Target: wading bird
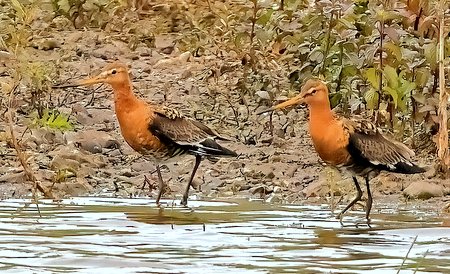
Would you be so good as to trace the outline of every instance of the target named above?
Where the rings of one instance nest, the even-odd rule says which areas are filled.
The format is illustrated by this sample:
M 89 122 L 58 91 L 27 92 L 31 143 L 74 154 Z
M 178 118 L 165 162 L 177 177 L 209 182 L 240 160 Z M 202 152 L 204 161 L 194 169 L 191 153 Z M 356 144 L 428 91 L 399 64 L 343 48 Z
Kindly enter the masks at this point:
M 369 121 L 356 118 L 346 118 L 336 115 L 331 109 L 328 93 L 328 88 L 324 82 L 314 79 L 310 79 L 303 86 L 300 93 L 296 96 L 267 110 L 261 111 L 258 114 L 285 108 L 304 103 L 308 105 L 309 111 L 309 131 L 316 151 L 324 162 L 341 170 L 350 171 L 358 194 L 344 209 L 338 216 L 341 222 L 344 213 L 356 203 L 361 200 L 362 192 L 356 176 L 364 177 L 367 190 L 366 217 L 368 223 L 372 204 L 372 195 L 370 189 L 369 181 L 382 170 L 407 174 L 421 173 L 426 170 L 411 162 L 415 153 L 402 143 L 396 141 L 383 136 L 379 129 Z
M 100 83 L 105 83 L 111 86 L 114 92 L 114 99 L 115 111 L 122 135 L 127 143 L 136 151 L 146 158 L 156 163 L 156 170 L 158 175 L 159 189 L 156 201 L 158 205 L 166 186 L 161 174 L 160 165 L 171 160 L 175 161 L 180 155 L 189 154 L 195 156 L 195 164 L 181 201 L 182 205 L 186 206 L 190 187 L 202 158 L 214 160 L 218 157 L 237 157 L 236 153 L 218 144 L 215 140 L 229 140 L 222 137 L 213 130 L 198 121 L 182 116 L 177 110 L 148 103 L 136 97 L 132 90 L 132 86 L 126 64 L 114 63 L 106 66 L 101 73 L 94 77 L 66 85 L 54 86 L 60 88 L 94 85 Z

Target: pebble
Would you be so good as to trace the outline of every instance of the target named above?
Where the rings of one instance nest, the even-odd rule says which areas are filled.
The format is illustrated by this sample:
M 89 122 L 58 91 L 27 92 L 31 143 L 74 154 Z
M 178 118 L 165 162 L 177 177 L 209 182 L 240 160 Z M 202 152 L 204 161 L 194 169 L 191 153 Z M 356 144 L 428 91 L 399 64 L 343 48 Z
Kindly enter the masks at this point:
M 410 199 L 421 199 L 425 200 L 434 197 L 442 197 L 444 194 L 444 188 L 442 185 L 430 182 L 424 181 L 416 181 L 412 183 L 405 189 L 404 188 L 403 195 L 406 197 Z
M 94 154 L 103 152 L 103 149 L 119 148 L 121 144 L 117 140 L 108 133 L 103 131 L 91 130 L 86 130 L 79 132 L 67 132 L 65 136 L 68 144 L 73 144 L 76 146 L 81 148 Z

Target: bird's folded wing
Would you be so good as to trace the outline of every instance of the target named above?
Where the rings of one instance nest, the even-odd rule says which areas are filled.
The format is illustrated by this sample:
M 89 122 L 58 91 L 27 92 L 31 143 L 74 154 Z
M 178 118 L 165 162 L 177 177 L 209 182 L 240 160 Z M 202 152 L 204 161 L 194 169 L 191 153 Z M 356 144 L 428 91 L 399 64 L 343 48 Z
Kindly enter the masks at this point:
M 374 124 L 362 119 L 347 119 L 345 122 L 345 127 L 350 131 L 349 150 L 353 157 L 354 156 L 361 157 L 367 160 L 374 165 L 382 165 L 393 171 L 400 163 L 408 165 L 413 165 L 411 158 L 415 153 L 403 144 L 394 140 L 389 139 L 381 134 Z
M 154 110 L 156 114 L 154 124 L 158 124 L 161 129 L 170 137 L 175 141 L 186 141 L 190 142 L 193 141 L 195 142 L 208 137 L 221 140 L 227 141 L 231 141 L 231 139 L 224 137 L 220 135 L 214 130 L 205 125 L 198 121 L 190 118 L 185 117 L 175 109 L 166 107 L 159 107 Z
M 197 121 L 183 116 L 175 110 L 167 108 L 159 108 L 154 111 L 156 115 L 149 126 L 149 130 L 163 142 L 169 145 L 172 143 L 182 146 L 186 146 L 190 151 L 201 154 L 220 155 L 227 155 L 234 156 L 235 153 L 221 146 L 215 142 L 215 139 L 228 140 L 220 136 L 214 131 L 208 127 Z
M 194 124 L 191 119 L 183 117 L 179 112 L 173 109 L 164 107 L 155 110 L 155 116 L 150 126 L 150 130 L 158 136 L 164 135 L 165 138 L 168 138 L 172 141 L 179 144 L 193 144 L 201 141 L 211 136 L 211 134 Z M 205 126 L 205 128 L 210 129 Z

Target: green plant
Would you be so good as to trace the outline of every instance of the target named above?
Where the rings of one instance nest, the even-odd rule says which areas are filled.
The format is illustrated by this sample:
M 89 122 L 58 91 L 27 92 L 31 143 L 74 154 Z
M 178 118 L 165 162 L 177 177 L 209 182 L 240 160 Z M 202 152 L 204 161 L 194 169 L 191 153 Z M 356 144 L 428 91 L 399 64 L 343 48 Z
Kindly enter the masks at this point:
M 298 89 L 298 85 L 311 76 L 321 77 L 330 84 L 332 106 L 338 106 L 346 113 L 365 112 L 381 126 L 390 127 L 399 133 L 418 129 L 424 133 L 431 131 L 437 124 L 437 93 L 438 79 L 436 55 L 437 37 L 434 6 L 437 1 L 410 0 L 406 1 L 353 0 L 314 1 L 313 5 L 306 1 L 248 1 L 239 5 L 233 5 L 229 2 L 211 1 L 204 0 L 192 5 L 188 2 L 174 1 L 170 10 L 178 15 L 187 24 L 177 45 L 182 51 L 190 51 L 196 56 L 213 54 L 228 64 L 210 72 L 216 81 L 210 90 L 210 97 L 226 96 L 227 102 L 238 101 L 244 103 L 248 109 L 245 96 L 249 95 L 261 104 L 271 105 L 276 100 L 292 93 L 289 89 Z M 238 125 L 245 124 L 249 114 L 233 106 L 233 115 Z M 226 89 L 218 91 L 222 74 L 232 74 L 240 79 L 235 83 L 225 83 Z M 449 55 L 450 43 L 446 41 L 445 52 Z
M 34 126 L 35 125 L 42 127 L 46 127 L 52 129 L 63 131 L 73 130 L 74 126 L 70 119 L 70 115 L 69 115 L 62 113 L 55 109 L 49 110 L 51 109 L 44 109 L 42 117 L 36 116 L 32 122 Z
M 4 47 L 8 46 L 12 53 L 16 54 L 20 53 L 21 49 L 25 46 L 27 46 L 32 35 L 32 31 L 30 25 L 36 18 L 38 14 L 38 8 L 35 4 L 30 4 L 26 6 L 17 0 L 11 0 L 11 4 L 10 9 L 6 9 L 6 12 L 0 16 L 1 25 L 0 30 L 0 36 Z
M 19 57 L 19 61 L 17 71 L 22 77 L 22 82 L 28 87 L 28 91 L 31 96 L 30 101 L 30 105 L 32 108 L 37 110 L 39 118 L 42 118 L 44 114 L 43 112 L 44 108 L 48 107 L 49 101 L 46 95 L 50 94 L 52 82 L 50 76 L 54 73 L 55 69 L 51 63 L 46 63 L 37 61 L 35 62 L 31 62 L 26 59 L 28 59 L 26 55 Z
M 58 16 L 63 16 L 70 20 L 74 27 L 78 28 L 86 26 L 90 26 L 104 28 L 110 20 L 113 14 L 124 5 L 123 1 L 117 0 L 113 1 L 105 0 L 53 0 L 51 1 L 54 12 Z

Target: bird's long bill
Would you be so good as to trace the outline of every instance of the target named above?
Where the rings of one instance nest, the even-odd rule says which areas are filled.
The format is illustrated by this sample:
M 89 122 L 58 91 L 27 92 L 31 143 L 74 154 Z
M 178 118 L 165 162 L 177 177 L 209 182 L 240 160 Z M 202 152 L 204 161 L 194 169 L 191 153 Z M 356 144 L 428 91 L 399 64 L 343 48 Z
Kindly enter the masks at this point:
M 257 115 L 273 111 L 280 109 L 284 109 L 291 106 L 298 105 L 304 102 L 301 94 L 298 94 L 298 95 L 286 101 L 276 105 L 268 109 L 257 112 Z
M 87 79 L 77 81 L 73 83 L 66 84 L 53 86 L 53 88 L 65 88 L 83 86 L 87 86 L 99 83 L 104 83 L 104 78 L 99 76 L 95 76 L 95 77 Z

